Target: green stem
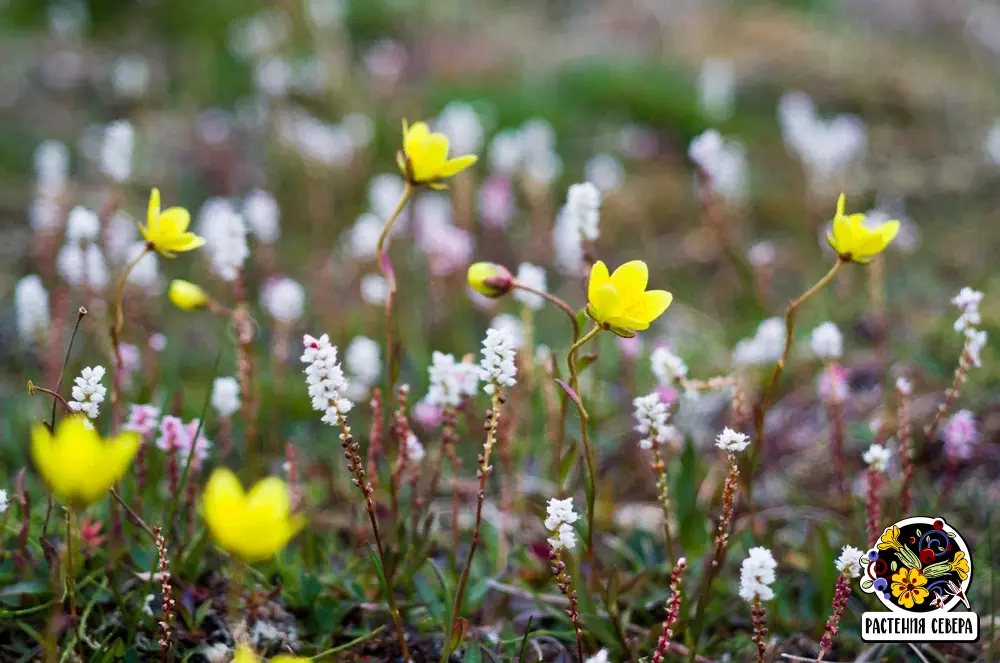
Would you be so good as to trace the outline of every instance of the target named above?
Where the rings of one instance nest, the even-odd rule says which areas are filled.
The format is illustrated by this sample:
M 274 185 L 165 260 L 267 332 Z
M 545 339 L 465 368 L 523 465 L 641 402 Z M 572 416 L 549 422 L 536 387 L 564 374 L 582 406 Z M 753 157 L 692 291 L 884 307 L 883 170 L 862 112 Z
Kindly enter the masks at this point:
M 581 423 L 581 439 L 587 470 L 587 518 L 588 522 L 587 541 L 588 553 L 593 555 L 594 509 L 596 477 L 592 451 L 590 446 L 588 429 L 589 417 L 579 398 L 579 390 L 578 373 L 576 365 L 576 354 L 580 347 L 597 336 L 603 330 L 599 324 L 595 324 L 593 328 L 573 344 L 567 355 L 567 365 L 571 387 L 578 396 L 575 400 Z
M 395 372 L 393 365 L 394 360 L 392 330 L 392 310 L 394 298 L 396 291 L 396 281 L 390 258 L 385 248 L 385 243 L 394 224 L 409 201 L 414 191 L 413 185 L 407 181 L 400 199 L 395 209 L 384 225 L 377 242 L 376 254 L 380 271 L 388 283 L 389 289 L 385 304 L 385 318 L 386 336 L 385 355 L 387 364 L 387 385 L 386 398 L 391 398 L 394 391 Z
M 138 254 L 132 261 L 127 264 L 122 273 L 117 284 L 115 292 L 115 321 L 113 339 L 116 349 L 116 362 L 117 358 L 118 337 L 123 327 L 124 319 L 123 304 L 124 292 L 128 277 L 134 268 L 151 249 L 151 245 L 147 244 L 143 251 Z
M 73 555 L 72 514 L 70 507 L 65 507 L 65 531 L 66 537 L 65 572 L 66 582 L 70 607 L 70 616 L 75 623 L 77 615 L 75 577 Z

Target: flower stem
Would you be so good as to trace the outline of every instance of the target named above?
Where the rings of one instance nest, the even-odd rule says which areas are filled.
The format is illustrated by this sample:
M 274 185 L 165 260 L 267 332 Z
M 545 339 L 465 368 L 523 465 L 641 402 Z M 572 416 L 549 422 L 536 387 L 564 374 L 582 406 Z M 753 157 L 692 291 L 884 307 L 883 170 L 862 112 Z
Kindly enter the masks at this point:
M 589 416 L 578 397 L 575 401 L 581 423 L 581 439 L 587 470 L 587 519 L 588 523 L 587 536 L 587 544 L 588 552 L 593 555 L 594 516 L 596 477 L 592 451 L 590 446 L 588 430 Z M 580 347 L 598 335 L 603 330 L 599 324 L 595 324 L 593 328 L 575 342 L 567 353 L 567 366 L 569 373 L 570 385 L 574 392 L 579 393 L 578 371 L 576 365 L 576 354 Z
M 573 588 L 571 576 L 566 572 L 566 564 L 561 558 L 561 549 L 552 548 L 549 553 L 550 563 L 557 582 L 557 586 L 566 598 L 569 604 L 566 613 L 573 625 L 577 643 L 578 658 L 581 662 L 585 661 L 583 639 L 583 632 L 579 621 L 578 600 L 577 592 Z
M 846 573 L 842 573 L 837 579 L 834 596 L 832 600 L 832 612 L 825 626 L 825 631 L 820 643 L 821 647 L 815 663 L 820 663 L 832 645 L 839 630 L 839 623 L 851 593 L 850 576 Z
M 152 244 L 147 244 L 143 250 L 131 261 L 124 268 L 116 286 L 115 297 L 115 322 L 110 334 L 113 348 L 113 355 L 115 363 L 115 367 L 111 377 L 111 393 L 112 431 L 116 433 L 118 429 L 118 408 L 120 393 L 120 380 L 123 369 L 123 362 L 120 351 L 120 338 L 124 322 L 124 315 L 123 304 L 125 287 L 130 273 L 152 248 Z
M 443 648 L 440 663 L 447 663 L 451 653 L 452 634 L 459 619 L 466 588 L 471 571 L 471 567 L 478 544 L 484 503 L 487 479 L 493 468 L 490 464 L 491 452 L 496 440 L 500 411 L 504 400 L 500 393 L 499 385 L 493 383 L 494 390 L 491 399 L 491 407 L 488 415 L 487 434 L 482 453 L 479 457 L 479 467 L 478 471 L 479 485 L 476 514 L 472 540 L 467 558 L 456 589 L 451 614 L 451 622 L 445 634 L 446 644 Z
M 663 630 L 657 644 L 657 648 L 651 659 L 652 663 L 661 663 L 669 645 L 674 625 L 679 616 L 681 601 L 680 587 L 681 583 L 681 574 L 686 567 L 686 558 L 681 558 L 676 564 L 670 576 L 670 583 L 671 595 L 666 605 L 667 615 L 663 623 Z
M 782 355 L 774 365 L 768 386 L 762 398 L 760 407 L 756 414 L 755 419 L 757 453 L 759 454 L 764 448 L 764 424 L 768 408 L 779 377 L 788 359 L 793 342 L 793 334 L 796 314 L 799 307 L 830 283 L 843 265 L 844 261 L 838 257 L 831 269 L 815 284 L 798 298 L 790 303 L 785 314 L 786 337 Z
M 911 500 L 911 490 L 910 485 L 912 480 L 913 470 L 912 430 L 909 413 L 909 395 L 897 387 L 898 406 L 897 411 L 897 420 L 899 444 L 899 452 L 902 474 L 902 481 L 900 498 L 901 506 L 901 513 L 905 514 L 909 512 Z
M 404 190 L 396 207 L 390 217 L 385 223 L 378 239 L 376 250 L 379 269 L 388 282 L 389 289 L 385 304 L 385 317 L 386 335 L 385 353 L 387 364 L 387 397 L 394 393 L 395 370 L 392 364 L 395 360 L 393 349 L 392 326 L 392 310 L 396 286 L 394 271 L 388 253 L 385 249 L 385 245 L 392 227 L 410 199 L 414 191 L 413 185 L 408 180 L 404 186 Z
M 967 378 L 969 368 L 972 363 L 971 358 L 967 349 L 963 348 L 962 354 L 954 375 L 952 383 L 947 392 L 945 399 L 939 407 L 937 411 L 934 419 L 927 427 L 924 432 L 925 443 L 933 441 L 936 434 L 945 416 L 957 398 L 962 386 Z
M 764 663 L 766 651 L 766 643 L 765 639 L 768 632 L 767 625 L 767 618 L 765 610 L 759 596 L 755 596 L 752 603 L 751 614 L 754 632 L 752 639 L 757 648 L 756 663 Z
M 65 576 L 68 594 L 71 618 L 75 622 L 77 617 L 76 596 L 75 576 L 73 554 L 72 513 L 70 507 L 65 507 L 65 535 L 66 539 L 65 544 Z

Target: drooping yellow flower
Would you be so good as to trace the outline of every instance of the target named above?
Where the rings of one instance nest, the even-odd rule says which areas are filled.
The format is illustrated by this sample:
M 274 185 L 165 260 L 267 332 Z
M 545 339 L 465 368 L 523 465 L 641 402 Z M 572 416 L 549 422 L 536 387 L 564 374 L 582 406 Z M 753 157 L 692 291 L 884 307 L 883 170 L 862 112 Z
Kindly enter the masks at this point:
M 900 534 L 900 528 L 894 525 L 884 532 L 878 541 L 877 546 L 879 550 L 895 549 L 897 550 L 901 547 L 898 539 Z
M 513 277 L 507 268 L 498 264 L 486 262 L 478 262 L 473 264 L 468 268 L 467 279 L 470 286 L 477 292 L 487 297 L 494 298 L 500 297 L 508 293 L 513 286 Z
M 154 188 L 151 192 L 148 209 L 147 220 L 147 225 L 139 225 L 140 231 L 146 241 L 159 253 L 165 257 L 170 258 L 175 257 L 176 252 L 184 252 L 193 250 L 205 244 L 205 240 L 192 232 L 187 231 L 190 221 L 190 214 L 186 209 L 179 207 L 173 207 L 161 212 L 160 207 L 160 194 L 158 189 Z
M 245 645 L 238 645 L 232 663 L 261 663 L 262 659 L 249 647 Z M 269 659 L 269 663 L 306 663 L 312 659 L 285 654 L 281 654 L 273 658 Z
M 661 290 L 647 291 L 648 269 L 644 261 L 634 260 L 621 265 L 611 275 L 602 260 L 595 263 L 589 276 L 587 314 L 600 324 L 620 336 L 629 337 L 636 331 L 644 330 L 669 307 L 672 301 L 671 293 Z
M 292 514 L 288 487 L 284 481 L 275 477 L 269 477 L 257 482 L 247 493 L 233 472 L 224 467 L 214 471 L 206 486 L 203 497 L 203 516 L 217 544 L 230 553 L 248 562 L 262 561 L 276 554 L 301 530 L 305 523 L 305 516 Z
M 39 424 L 33 427 L 31 451 L 35 466 L 54 496 L 66 504 L 76 508 L 82 508 L 100 499 L 124 474 L 138 449 L 141 440 L 137 433 L 127 432 L 105 441 L 83 416 L 70 416 L 61 421 L 53 435 L 46 426 Z
M 897 234 L 901 223 L 896 220 L 889 220 L 875 227 L 870 227 L 865 223 L 866 217 L 863 213 L 844 215 L 845 196 L 842 192 L 838 200 L 836 214 L 833 221 L 831 230 L 827 233 L 827 242 L 842 260 L 865 264 L 869 263 L 877 255 L 883 251 Z
M 922 604 L 925 598 L 929 595 L 929 591 L 923 586 L 927 584 L 927 579 L 919 569 L 904 567 L 892 576 L 892 583 L 891 587 L 892 595 L 897 598 L 899 605 L 910 610 L 915 604 Z
M 206 292 L 200 287 L 193 283 L 184 280 L 176 279 L 170 282 L 168 296 L 171 302 L 178 308 L 186 311 L 190 311 L 202 308 L 207 305 L 210 299 Z
M 967 579 L 970 569 L 968 561 L 965 557 L 965 553 L 962 551 L 957 551 L 950 563 L 951 570 L 955 571 L 959 576 L 959 578 L 963 581 Z
M 448 159 L 449 139 L 444 133 L 431 132 L 426 122 L 418 122 L 411 126 L 403 119 L 403 150 L 397 154 L 397 160 L 400 170 L 410 183 L 416 185 L 424 184 L 435 189 L 446 188 L 441 180 L 452 176 L 475 163 L 478 157 L 474 155 L 465 155 Z

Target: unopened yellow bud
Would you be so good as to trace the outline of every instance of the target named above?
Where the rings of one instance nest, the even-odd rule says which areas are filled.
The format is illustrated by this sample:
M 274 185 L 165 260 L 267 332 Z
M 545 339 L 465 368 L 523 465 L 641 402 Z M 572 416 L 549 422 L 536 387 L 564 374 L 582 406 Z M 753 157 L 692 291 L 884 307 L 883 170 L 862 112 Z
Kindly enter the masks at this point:
M 478 262 L 471 265 L 468 270 L 467 277 L 469 285 L 477 292 L 491 298 L 497 298 L 506 294 L 512 289 L 514 280 L 509 270 L 502 265 L 486 262 Z
M 205 307 L 209 303 L 210 299 L 206 292 L 198 286 L 190 282 L 183 280 L 173 280 L 169 287 L 168 295 L 171 302 L 177 307 L 182 310 L 189 311 Z

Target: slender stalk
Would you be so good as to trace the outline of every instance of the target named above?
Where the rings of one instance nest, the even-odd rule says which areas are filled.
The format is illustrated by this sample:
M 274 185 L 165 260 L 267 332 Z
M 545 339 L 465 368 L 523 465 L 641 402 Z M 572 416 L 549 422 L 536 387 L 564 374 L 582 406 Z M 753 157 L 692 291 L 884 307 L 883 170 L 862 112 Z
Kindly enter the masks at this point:
M 901 507 L 901 513 L 905 514 L 909 512 L 911 501 L 911 484 L 913 473 L 912 427 L 910 422 L 909 409 L 909 394 L 906 389 L 900 388 L 897 384 L 897 395 L 898 399 L 897 418 L 899 445 L 899 452 L 902 474 L 902 481 L 900 497 Z
M 582 628 L 579 621 L 578 596 L 572 584 L 572 579 L 566 570 L 566 564 L 561 557 L 561 548 L 552 548 L 549 552 L 550 564 L 557 581 L 557 585 L 569 604 L 565 611 L 573 625 L 577 643 L 578 661 L 585 662 Z
M 849 571 L 838 576 L 832 601 L 832 612 L 825 626 L 825 631 L 820 643 L 821 647 L 815 663 L 821 663 L 825 655 L 829 650 L 839 630 L 839 623 L 851 593 L 850 578 Z
M 500 393 L 500 386 L 494 383 L 494 389 L 491 398 L 491 407 L 488 414 L 487 435 L 482 452 L 479 457 L 480 464 L 477 473 L 479 480 L 479 489 L 477 499 L 477 505 L 473 535 L 468 555 L 456 589 L 451 614 L 451 622 L 445 634 L 446 644 L 443 648 L 440 663 L 447 663 L 452 651 L 451 642 L 451 636 L 459 619 L 466 588 L 471 571 L 471 567 L 479 540 L 483 506 L 485 501 L 486 484 L 488 476 L 492 473 L 493 468 L 490 464 L 490 457 L 496 438 L 501 406 L 504 400 Z
M 768 408 L 779 377 L 788 359 L 793 342 L 793 334 L 796 314 L 799 307 L 831 282 L 844 264 L 844 260 L 838 257 L 831 269 L 815 284 L 798 298 L 790 303 L 785 314 L 786 337 L 782 354 L 773 367 L 768 386 L 763 395 L 761 405 L 755 416 L 756 439 L 754 440 L 758 455 L 764 447 L 764 424 Z
M 686 567 L 686 558 L 681 558 L 677 562 L 670 576 L 671 595 L 666 605 L 667 615 L 663 624 L 663 630 L 657 644 L 657 648 L 652 657 L 652 663 L 661 663 L 670 642 L 673 626 L 678 618 L 681 601 L 680 587 L 681 583 L 681 574 Z
M 391 576 L 389 574 L 385 552 L 374 504 L 374 489 L 371 483 L 367 480 L 361 457 L 359 452 L 360 446 L 352 436 L 350 427 L 344 415 L 338 414 L 338 424 L 341 430 L 340 437 L 341 443 L 348 461 L 348 470 L 354 475 L 352 481 L 360 490 L 364 498 L 386 584 L 386 597 L 396 630 L 400 645 L 402 658 L 405 662 L 410 660 L 405 633 L 400 613 L 395 599 Z
M 962 386 L 967 378 L 969 368 L 972 363 L 972 359 L 966 347 L 964 348 L 958 366 L 955 371 L 952 383 L 947 392 L 944 400 L 937 410 L 934 420 L 925 428 L 924 434 L 925 442 L 933 441 L 936 434 L 944 418 L 957 398 Z
M 414 186 L 407 180 L 400 199 L 395 209 L 384 225 L 377 242 L 376 252 L 379 269 L 388 282 L 389 288 L 385 304 L 385 318 L 386 334 L 385 355 L 387 359 L 387 396 L 394 393 L 395 372 L 392 364 L 394 360 L 392 330 L 392 310 L 394 298 L 396 291 L 396 281 L 390 258 L 385 248 L 385 243 L 394 224 L 409 201 L 414 191 Z
M 764 663 L 766 651 L 766 643 L 765 639 L 768 633 L 766 612 L 760 599 L 759 596 L 755 596 L 752 603 L 751 614 L 754 631 L 752 638 L 757 650 L 756 659 L 756 663 Z
M 65 353 L 64 360 L 54 387 L 53 392 L 58 393 L 70 359 L 73 345 L 83 319 L 88 313 L 87 309 L 82 306 L 78 310 L 78 314 L 70 340 Z M 52 408 L 50 420 L 50 429 L 54 430 L 55 425 L 57 400 L 53 398 Z
M 72 510 L 68 507 L 64 507 L 65 511 L 65 535 L 66 539 L 65 546 L 65 575 L 70 607 L 70 616 L 75 623 L 77 617 L 76 594 L 75 576 L 73 555 Z
M 116 362 L 120 362 L 120 358 L 118 355 L 118 338 L 123 327 L 124 319 L 123 302 L 124 292 L 128 277 L 132 271 L 145 256 L 149 252 L 154 248 L 148 242 L 143 251 L 138 254 L 133 260 L 126 265 L 117 283 L 115 293 L 115 323 L 113 329 L 112 339 L 115 345 L 116 358 Z
M 112 487 L 109 491 L 118 504 L 121 505 L 133 522 L 151 536 L 155 542 L 156 537 L 156 533 L 154 529 L 147 524 L 122 498 L 116 488 Z
M 64 397 L 56 391 L 35 385 L 30 379 L 27 386 L 29 395 L 34 395 L 35 392 L 40 392 L 52 396 L 55 402 L 57 401 L 62 404 L 67 412 L 72 412 L 72 411 Z
M 587 470 L 587 481 L 588 485 L 587 498 L 587 518 L 588 522 L 587 537 L 587 546 L 589 554 L 593 555 L 594 514 L 595 500 L 596 474 L 592 451 L 590 446 L 588 428 L 589 416 L 578 397 L 575 401 L 581 423 L 581 439 Z M 599 324 L 595 324 L 593 328 L 573 344 L 567 355 L 567 366 L 569 373 L 570 385 L 574 392 L 579 394 L 579 384 L 575 356 L 580 347 L 598 335 L 603 330 Z
M 669 487 L 667 479 L 666 466 L 658 444 L 654 442 L 653 449 L 654 462 L 652 463 L 651 468 L 656 478 L 656 482 L 658 497 L 663 513 L 664 522 L 663 526 L 667 552 L 670 559 L 676 559 L 673 538 L 670 528 L 670 508 Z

